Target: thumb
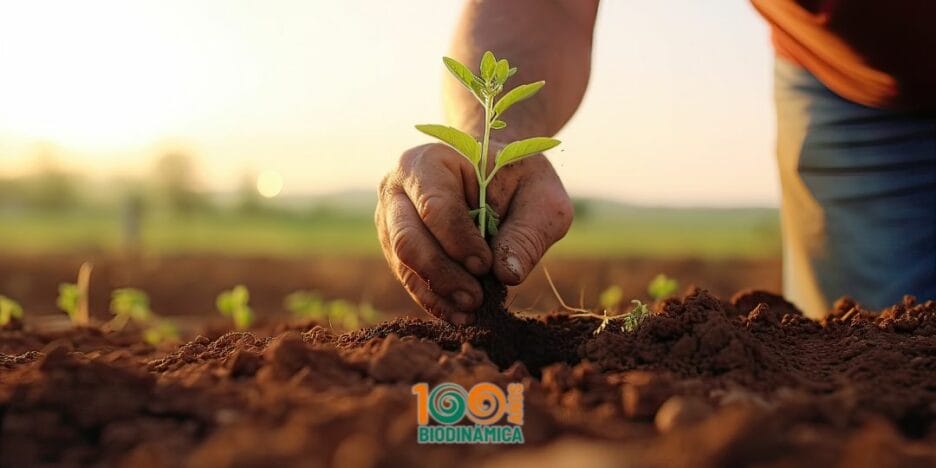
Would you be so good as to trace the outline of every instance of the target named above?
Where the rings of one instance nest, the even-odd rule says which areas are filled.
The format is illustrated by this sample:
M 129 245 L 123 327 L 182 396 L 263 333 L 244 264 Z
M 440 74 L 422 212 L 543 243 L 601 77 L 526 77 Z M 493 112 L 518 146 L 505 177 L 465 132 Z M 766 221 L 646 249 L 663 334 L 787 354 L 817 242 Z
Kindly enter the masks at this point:
M 573 212 L 572 204 L 561 185 L 545 190 L 528 190 L 518 191 L 511 203 L 508 215 L 500 225 L 498 233 L 493 240 L 493 249 L 495 257 L 493 272 L 500 281 L 508 285 L 516 285 L 522 282 L 533 269 L 549 248 L 566 234 L 572 222 Z

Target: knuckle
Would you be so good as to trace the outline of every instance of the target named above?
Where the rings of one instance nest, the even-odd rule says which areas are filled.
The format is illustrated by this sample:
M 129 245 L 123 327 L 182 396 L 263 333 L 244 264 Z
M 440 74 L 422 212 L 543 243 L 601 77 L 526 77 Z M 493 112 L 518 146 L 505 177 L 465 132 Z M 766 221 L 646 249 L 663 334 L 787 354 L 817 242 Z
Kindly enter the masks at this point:
M 392 234 L 389 244 L 391 249 L 398 259 L 409 267 L 416 259 L 418 248 L 415 244 L 417 238 L 414 225 L 403 225 Z
M 431 221 L 442 221 L 441 216 L 446 211 L 446 207 L 449 203 L 445 196 L 434 192 L 422 192 L 417 196 L 414 204 L 421 218 L 428 223 Z
M 542 230 L 536 228 L 532 226 L 520 224 L 511 233 L 512 240 L 515 248 L 531 263 L 535 263 L 548 247 Z

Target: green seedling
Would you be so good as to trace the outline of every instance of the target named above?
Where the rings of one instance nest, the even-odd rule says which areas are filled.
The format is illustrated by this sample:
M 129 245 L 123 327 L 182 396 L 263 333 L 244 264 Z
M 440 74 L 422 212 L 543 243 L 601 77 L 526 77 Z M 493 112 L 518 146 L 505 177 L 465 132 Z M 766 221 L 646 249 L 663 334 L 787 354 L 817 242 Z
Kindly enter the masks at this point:
M 612 321 L 620 321 L 622 325 L 621 330 L 628 333 L 636 331 L 642 323 L 650 315 L 649 308 L 639 300 L 632 300 L 633 308 L 625 313 L 614 315 L 609 315 L 609 309 L 617 308 L 624 294 L 619 287 L 613 286 L 605 290 L 601 295 L 601 300 L 603 308 L 601 315 L 586 309 L 569 306 L 560 295 L 548 271 L 544 268 L 547 280 L 555 296 L 564 309 L 574 313 L 570 317 L 592 318 L 600 320 L 600 324 L 593 333 L 597 336 L 605 330 Z
M 216 300 L 216 305 L 221 314 L 232 319 L 237 330 L 247 330 L 254 321 L 253 312 L 248 304 L 249 300 L 249 290 L 243 285 L 237 285 L 233 289 L 225 291 L 219 294 Z
M 284 301 L 284 306 L 296 317 L 326 322 L 330 325 L 350 330 L 358 328 L 362 325 L 377 323 L 378 313 L 369 302 L 363 302 L 356 305 L 348 301 L 340 299 L 329 301 L 323 299 L 321 295 L 313 291 L 297 291 L 287 296 Z
M 152 345 L 157 345 L 166 341 L 179 341 L 179 333 L 177 327 L 171 322 L 158 316 L 151 310 L 149 297 L 144 291 L 133 288 L 123 288 L 112 291 L 110 308 L 115 317 L 106 325 L 110 330 L 121 331 L 128 323 L 133 322 L 142 328 L 142 336 L 144 341 Z
M 0 295 L 0 326 L 4 326 L 6 325 L 15 319 L 20 321 L 23 317 L 23 310 L 20 304 L 13 300 L 3 295 Z
M 647 290 L 648 294 L 655 300 L 660 300 L 673 294 L 679 289 L 679 284 L 677 280 L 669 277 L 664 274 L 658 274 L 649 284 Z
M 85 262 L 80 266 L 76 283 L 61 283 L 59 286 L 59 294 L 57 300 L 57 306 L 68 315 L 73 325 L 87 325 L 89 321 L 88 302 L 88 292 L 91 272 L 93 267 L 90 263 Z
M 614 285 L 614 286 L 609 287 L 602 292 L 599 297 L 599 301 L 602 307 L 609 310 L 617 308 L 623 299 L 623 290 L 618 286 Z
M 143 337 L 144 341 L 152 345 L 157 345 L 163 342 L 170 341 L 178 341 L 180 336 L 177 328 L 172 322 L 165 320 L 156 320 L 150 322 L 143 332 Z
M 443 63 L 455 78 L 472 93 L 484 109 L 484 126 L 480 141 L 473 136 L 453 127 L 433 124 L 417 125 L 418 130 L 443 142 L 467 159 L 474 169 L 479 190 L 478 208 L 469 212 L 475 218 L 483 237 L 496 234 L 499 222 L 499 216 L 486 201 L 488 187 L 496 173 L 504 167 L 557 146 L 561 141 L 546 137 L 534 137 L 512 142 L 502 147 L 494 157 L 493 168 L 489 170 L 489 149 L 492 131 L 505 128 L 507 124 L 503 117 L 504 112 L 517 103 L 532 97 L 545 85 L 544 81 L 520 85 L 510 90 L 498 99 L 504 88 L 505 81 L 516 73 L 517 68 L 511 66 L 506 59 L 497 60 L 490 50 L 483 54 L 479 68 L 480 76 L 474 74 L 467 66 L 449 57 L 443 57 Z
M 147 324 L 152 320 L 153 316 L 150 306 L 149 299 L 146 293 L 140 290 L 132 288 L 123 288 L 112 291 L 110 309 L 114 317 L 109 324 L 109 328 L 120 331 L 131 321 L 141 324 Z

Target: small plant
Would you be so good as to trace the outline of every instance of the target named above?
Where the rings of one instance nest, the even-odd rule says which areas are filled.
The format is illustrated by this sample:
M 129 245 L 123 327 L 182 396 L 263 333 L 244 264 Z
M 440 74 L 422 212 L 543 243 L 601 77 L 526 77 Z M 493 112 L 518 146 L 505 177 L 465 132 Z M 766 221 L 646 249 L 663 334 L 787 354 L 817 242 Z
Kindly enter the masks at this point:
M 23 317 L 23 310 L 20 304 L 13 300 L 3 295 L 0 295 L 0 326 L 5 326 L 15 319 L 20 321 Z
M 602 292 L 599 297 L 599 302 L 604 309 L 616 309 L 623 299 L 623 290 L 618 286 L 614 285 L 614 286 L 609 287 Z
M 143 324 L 149 323 L 154 315 L 150 309 L 149 299 L 146 293 L 140 290 L 132 288 L 122 288 L 113 291 L 111 297 L 110 310 L 115 317 L 109 324 L 110 329 L 121 330 L 131 321 Z
M 679 289 L 679 284 L 677 280 L 669 277 L 664 274 L 658 274 L 649 284 L 647 290 L 648 294 L 655 300 L 660 300 L 673 294 Z
M 87 325 L 89 321 L 88 300 L 88 294 L 90 278 L 93 266 L 89 263 L 85 262 L 80 267 L 76 283 L 61 283 L 59 286 L 59 294 L 57 300 L 57 306 L 67 314 L 74 325 Z
M 176 341 L 180 338 L 177 328 L 171 321 L 160 318 L 151 310 L 149 297 L 144 291 L 133 288 L 120 288 L 112 292 L 110 308 L 114 318 L 106 324 L 107 328 L 117 331 L 123 330 L 129 322 L 133 322 L 142 328 L 142 336 L 144 341 L 152 345 L 156 345 L 166 341 Z
M 156 320 L 150 322 L 143 332 L 143 337 L 144 341 L 152 345 L 156 345 L 166 341 L 179 341 L 179 334 L 178 330 L 174 324 L 167 320 Z
M 237 285 L 233 289 L 225 291 L 219 294 L 216 300 L 216 306 L 223 316 L 231 317 L 237 330 L 243 330 L 248 329 L 254 320 L 253 312 L 248 304 L 249 300 L 249 290 L 243 285 Z
M 621 331 L 631 333 L 637 330 L 641 324 L 650 314 L 649 310 L 645 304 L 638 300 L 632 300 L 633 308 L 625 313 L 614 315 L 609 315 L 608 311 L 617 307 L 623 296 L 623 291 L 617 286 L 608 287 L 601 295 L 600 300 L 603 306 L 602 313 L 598 314 L 583 308 L 572 307 L 565 303 L 555 286 L 548 271 L 544 268 L 547 280 L 556 298 L 565 309 L 571 312 L 575 312 L 571 317 L 593 318 L 601 321 L 599 325 L 594 332 L 596 336 L 603 332 L 612 321 L 622 321 Z
M 475 75 L 467 66 L 449 57 L 443 57 L 443 63 L 456 79 L 469 90 L 484 108 L 484 126 L 480 141 L 473 136 L 453 127 L 433 124 L 417 125 L 418 130 L 445 143 L 467 159 L 474 169 L 479 190 L 478 208 L 469 212 L 476 219 L 483 237 L 496 234 L 499 222 L 499 216 L 486 201 L 488 187 L 494 176 L 501 168 L 552 148 L 560 144 L 559 140 L 546 137 L 534 137 L 512 142 L 504 146 L 495 155 L 493 168 L 489 171 L 489 148 L 492 130 L 504 129 L 507 125 L 502 114 L 515 104 L 533 96 L 545 85 L 544 81 L 520 85 L 512 89 L 498 99 L 508 78 L 516 74 L 517 68 L 511 66 L 506 59 L 497 60 L 490 50 L 483 54 L 480 64 L 480 76 Z
M 321 295 L 313 291 L 297 291 L 287 296 L 284 301 L 284 307 L 297 317 L 327 322 L 328 324 L 350 330 L 358 328 L 363 324 L 371 324 L 377 322 L 378 313 L 369 302 L 363 302 L 357 305 L 342 299 L 328 301 L 323 299 Z

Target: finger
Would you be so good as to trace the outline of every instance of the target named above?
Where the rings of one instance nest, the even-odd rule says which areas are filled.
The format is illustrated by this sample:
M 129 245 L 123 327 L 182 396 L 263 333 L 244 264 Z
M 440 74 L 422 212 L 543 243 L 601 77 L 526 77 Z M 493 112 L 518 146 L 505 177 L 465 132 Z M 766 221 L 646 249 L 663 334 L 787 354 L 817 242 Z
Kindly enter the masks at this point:
M 415 208 L 403 192 L 392 193 L 384 208 L 385 219 L 387 230 L 386 234 L 389 250 L 396 261 L 400 262 L 415 273 L 426 285 L 429 290 L 455 304 L 460 310 L 467 311 L 473 310 L 480 306 L 483 294 L 477 279 L 448 257 L 423 224 Z
M 438 145 L 416 148 L 403 157 L 404 173 L 409 174 L 402 182 L 403 189 L 413 204 L 423 223 L 449 257 L 462 265 L 474 275 L 479 276 L 489 272 L 493 258 L 490 248 L 471 218 L 469 205 L 464 196 L 462 173 L 461 168 L 462 158 L 447 148 Z
M 508 213 L 501 225 L 498 234 L 493 241 L 495 259 L 493 269 L 495 276 L 506 285 L 517 285 L 523 281 L 550 247 L 567 233 L 572 221 L 573 213 L 572 204 L 558 179 L 545 178 L 520 185 L 511 202 Z
M 398 263 L 395 272 L 406 290 L 410 295 L 426 312 L 435 317 L 456 324 L 468 324 L 473 322 L 473 314 L 460 311 L 445 299 L 429 289 L 428 285 L 414 272 L 401 263 Z
M 388 231 L 384 214 L 384 203 L 380 198 L 375 213 L 375 223 L 384 256 L 390 267 L 407 292 L 419 306 L 435 317 L 457 324 L 465 324 L 473 322 L 473 315 L 459 311 L 447 301 L 429 289 L 425 282 L 411 270 L 397 260 L 390 245 Z

